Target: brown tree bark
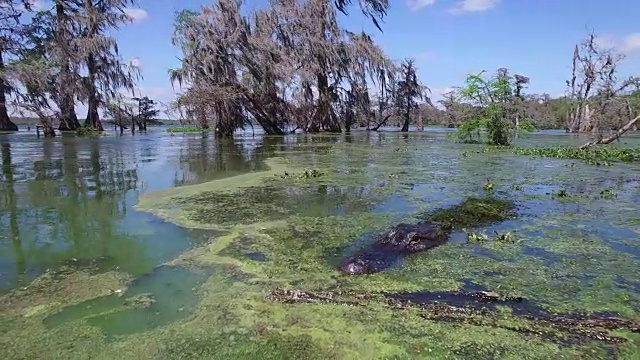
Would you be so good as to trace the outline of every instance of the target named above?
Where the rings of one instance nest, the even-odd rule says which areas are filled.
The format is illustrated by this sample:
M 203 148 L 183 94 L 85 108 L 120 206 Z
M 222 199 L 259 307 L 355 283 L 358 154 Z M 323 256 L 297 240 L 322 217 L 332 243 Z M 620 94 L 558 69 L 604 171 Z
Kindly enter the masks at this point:
M 404 119 L 402 127 L 400 131 L 403 132 L 407 132 L 409 131 L 410 119 L 410 115 L 408 111 L 407 112 L 404 116 Z
M 61 115 L 59 127 L 58 129 L 61 131 L 72 131 L 77 129 L 81 127 L 81 125 L 76 114 L 73 99 L 66 98 L 60 101 L 60 107 Z
M 8 114 L 6 99 L 7 85 L 4 79 L 0 78 L 0 131 L 18 131 L 18 128 L 16 124 L 12 122 Z M 4 71 L 4 63 L 2 51 L 0 49 L 0 72 Z
M 85 125 L 99 131 L 103 131 L 104 129 L 100 120 L 98 109 L 98 100 L 96 92 L 95 82 L 96 66 L 95 58 L 93 54 L 89 54 L 87 59 L 88 77 L 89 88 L 88 105 L 88 110 L 87 117 L 85 121 Z
M 371 127 L 371 131 L 378 131 L 381 126 L 383 126 L 392 115 L 390 114 L 386 116 L 382 121 L 372 128 Z
M 59 105 L 61 114 L 59 128 L 60 131 L 72 131 L 81 127 L 75 109 L 73 95 L 67 91 L 60 91 Z M 60 1 L 56 1 L 56 23 L 58 27 L 56 31 L 57 41 L 67 41 L 67 35 L 65 32 L 65 21 L 66 15 L 64 11 L 64 6 Z M 60 74 L 61 86 L 65 86 L 65 82 L 70 81 L 70 68 L 67 62 L 60 68 Z

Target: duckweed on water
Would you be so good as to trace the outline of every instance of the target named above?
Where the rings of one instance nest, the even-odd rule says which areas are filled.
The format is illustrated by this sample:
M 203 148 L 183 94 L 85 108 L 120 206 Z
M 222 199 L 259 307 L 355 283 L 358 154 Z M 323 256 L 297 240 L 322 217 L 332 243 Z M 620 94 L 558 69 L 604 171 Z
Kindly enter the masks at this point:
M 287 186 L 265 186 L 244 188 L 241 192 L 228 194 L 213 192 L 204 192 L 198 195 L 178 199 L 174 202 L 185 209 L 185 215 L 190 223 L 199 224 L 216 224 L 222 226 L 228 226 L 258 223 L 271 223 L 285 219 L 296 214 L 314 217 L 319 216 L 337 215 L 342 212 L 365 211 L 374 203 L 377 196 L 370 190 L 366 188 L 339 187 L 323 185 Z
M 499 308 L 493 317 L 475 313 L 469 321 L 457 323 L 434 317 L 425 320 L 420 309 L 390 310 L 386 304 L 373 302 L 367 308 L 332 304 L 284 304 L 268 299 L 269 290 L 277 287 L 349 293 L 475 291 L 477 287 L 527 299 L 548 311 L 566 313 L 616 312 L 626 319 L 639 319 L 640 297 L 635 287 L 640 262 L 632 244 L 618 249 L 609 242 L 617 237 L 630 243 L 629 234 L 607 227 L 614 219 L 628 227 L 638 215 L 618 208 L 633 208 L 637 202 L 631 194 L 608 182 L 614 176 L 630 178 L 628 172 L 613 174 L 579 163 L 573 169 L 546 167 L 548 161 L 492 153 L 481 163 L 459 155 L 469 147 L 416 140 L 417 147 L 398 152 L 389 151 L 404 144 L 388 136 L 383 145 L 333 144 L 327 152 L 281 152 L 282 159 L 268 159 L 269 170 L 144 195 L 137 209 L 150 211 L 182 226 L 224 230 L 205 245 L 188 250 L 166 264 L 190 269 L 215 268 L 214 273 L 195 285 L 173 287 L 142 279 L 139 284 L 99 281 L 101 274 L 92 275 L 95 284 L 83 282 L 91 292 L 77 297 L 79 288 L 50 287 L 56 294 L 48 294 L 28 305 L 28 297 L 20 297 L 21 302 L 3 303 L 0 318 L 0 327 L 14 336 L 0 338 L 0 358 L 34 359 L 46 354 L 49 358 L 224 359 L 262 358 L 349 359 L 559 359 L 637 359 L 640 335 L 616 330 L 610 334 L 630 339 L 614 353 L 600 342 L 592 341 L 564 346 L 533 331 L 540 327 Z M 432 250 L 405 259 L 395 267 L 372 276 L 342 277 L 335 268 L 344 255 L 375 240 L 381 231 L 400 222 L 416 221 L 414 210 L 375 212 L 377 204 L 395 204 L 406 195 L 422 206 L 421 211 L 449 222 L 453 228 L 487 226 L 486 233 L 518 231 L 517 241 L 450 242 Z M 117 311 L 96 322 L 91 311 L 49 329 L 43 325 L 47 316 L 68 304 L 64 297 L 72 297 L 72 305 L 107 294 L 109 288 L 124 289 Z M 619 196 L 614 203 L 598 197 L 577 205 L 553 201 L 547 193 L 573 185 L 577 176 L 587 179 L 579 191 L 594 194 L 613 186 Z M 155 319 L 152 310 L 159 307 L 163 313 L 147 328 L 139 327 L 125 334 L 116 327 L 131 311 Z M 496 194 L 510 193 L 514 202 L 484 197 L 483 184 L 468 180 L 494 178 Z M 325 176 L 281 179 L 275 174 L 298 174 L 303 169 L 319 169 Z M 169 316 L 187 300 L 189 305 L 181 316 Z M 505 224 L 501 221 L 512 219 L 515 201 L 522 216 Z M 544 198 L 526 198 L 541 191 Z M 499 171 L 509 165 L 514 171 Z M 512 190 L 512 184 L 527 184 Z
M 538 147 L 526 148 L 517 148 L 513 151 L 516 155 L 531 156 L 537 156 L 562 159 L 574 159 L 583 160 L 592 165 L 610 165 L 610 162 L 616 161 L 625 162 L 633 162 L 640 161 L 640 149 L 624 149 L 602 146 L 604 147 L 593 147 L 585 149 L 580 149 L 576 147 L 556 147 L 542 148 Z

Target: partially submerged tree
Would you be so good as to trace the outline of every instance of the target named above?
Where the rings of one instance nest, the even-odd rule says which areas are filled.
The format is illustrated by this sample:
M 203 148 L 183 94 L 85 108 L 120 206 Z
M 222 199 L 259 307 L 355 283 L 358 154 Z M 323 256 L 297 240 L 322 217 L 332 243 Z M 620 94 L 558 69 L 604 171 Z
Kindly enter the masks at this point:
M 444 111 L 441 115 L 445 125 L 450 128 L 458 128 L 470 117 L 474 109 L 472 105 L 464 103 L 461 99 L 459 88 L 453 88 L 442 94 L 443 99 L 437 102 L 444 108 Z
M 412 114 L 417 110 L 419 105 L 418 101 L 426 99 L 429 104 L 430 100 L 426 92 L 429 90 L 419 82 L 416 72 L 417 71 L 414 59 L 405 59 L 400 66 L 400 72 L 399 76 L 401 80 L 397 83 L 396 104 L 399 113 L 401 113 L 403 118 L 403 125 L 400 132 L 408 132 Z
M 30 10 L 31 2 L 28 0 L 15 1 L 17 0 L 0 0 L 0 131 L 17 131 L 18 127 L 11 120 L 8 113 L 8 98 L 15 90 L 15 86 L 12 86 L 11 71 L 7 71 L 7 67 L 6 62 L 8 57 L 15 56 L 19 51 L 23 42 L 24 33 L 23 28 L 20 22 L 20 18 L 25 12 L 19 8 Z
M 70 15 L 78 12 L 67 2 L 60 0 L 55 0 L 55 19 L 50 23 L 54 26 L 49 33 L 50 38 L 45 55 L 48 53 L 48 62 L 58 68 L 58 73 L 53 75 L 49 84 L 54 87 L 49 93 L 57 105 L 60 111 L 59 116 L 59 130 L 63 131 L 74 130 L 78 129 L 81 125 L 78 119 L 75 109 L 75 100 L 76 96 L 80 91 L 81 80 L 79 75 L 80 55 L 78 49 L 69 40 L 74 32 Z M 52 16 L 51 12 L 46 12 L 40 15 L 47 16 Z
M 122 135 L 127 126 L 126 124 L 130 124 L 132 133 L 133 135 L 135 132 L 135 123 L 137 108 L 137 104 L 134 103 L 125 99 L 124 95 L 119 93 L 105 102 L 104 113 L 113 119 L 115 129 L 119 128 L 120 135 Z
M 465 86 L 459 89 L 461 98 L 474 107 L 474 113 L 469 121 L 474 121 L 475 127 L 481 127 L 486 129 L 489 144 L 496 145 L 509 145 L 513 131 L 516 127 L 515 121 L 518 117 L 518 102 L 522 96 L 521 89 L 528 82 L 528 78 L 519 75 L 511 76 L 508 70 L 500 67 L 492 77 L 486 78 L 483 71 L 476 75 L 468 75 Z
M 132 98 L 138 102 L 138 114 L 137 116 L 138 120 L 138 124 L 140 131 L 147 131 L 147 122 L 153 119 L 159 114 L 159 110 L 155 108 L 156 102 L 145 95 L 144 97 L 138 98 Z
M 70 16 L 74 9 L 71 2 L 56 0 L 54 8 L 33 14 L 31 21 L 25 28 L 25 42 L 19 57 L 13 64 L 14 68 L 19 76 L 19 81 L 24 88 L 18 95 L 15 105 L 19 108 L 30 113 L 34 113 L 39 117 L 44 129 L 45 136 L 55 136 L 53 120 L 60 120 L 59 130 L 74 130 L 80 127 L 75 108 L 76 95 L 82 89 L 82 78 L 79 73 L 81 65 L 81 55 L 70 40 L 79 35 Z
M 333 1 L 325 0 L 272 0 L 268 8 L 254 12 L 247 16 L 242 16 L 242 2 L 238 0 L 220 0 L 213 6 L 203 8 L 201 13 L 181 12 L 176 19 L 174 42 L 183 52 L 182 67 L 171 72 L 171 81 L 187 89 L 179 101 L 189 109 L 202 128 L 214 124 L 218 136 L 231 136 L 236 129 L 257 123 L 269 134 L 283 134 L 297 128 L 310 132 L 339 132 L 353 124 L 356 108 L 364 109 L 369 99 L 366 78 L 385 88 L 387 74 L 391 71 L 392 64 L 367 34 L 350 33 L 339 26 Z M 385 0 L 372 3 L 386 4 Z
M 367 129 L 378 131 L 380 127 L 384 126 L 391 117 L 398 115 L 398 110 L 396 106 L 397 87 L 399 74 L 396 67 L 389 69 L 383 76 L 384 81 L 380 81 L 380 85 L 374 97 L 375 99 L 371 116 L 375 123 L 373 128 L 370 129 L 367 122 Z
M 114 38 L 107 34 L 108 30 L 116 29 L 121 25 L 133 21 L 124 11 L 127 5 L 135 4 L 135 0 L 84 0 L 79 8 L 78 15 L 73 19 L 79 24 L 81 36 L 73 41 L 75 47 L 85 54 L 84 63 L 88 75 L 83 79 L 84 90 L 80 95 L 83 100 L 87 102 L 88 110 L 85 125 L 98 130 L 103 130 L 98 111 L 103 104 L 108 95 L 113 96 L 117 91 L 123 88 L 133 93 L 135 82 L 139 74 L 139 70 L 122 62 L 119 56 L 117 44 Z
M 25 43 L 20 55 L 12 64 L 13 72 L 22 89 L 16 96 L 16 105 L 24 111 L 37 115 L 41 120 L 44 130 L 45 136 L 54 136 L 53 119 L 60 122 L 59 130 L 74 130 L 80 126 L 75 110 L 76 101 L 88 104 L 88 112 L 85 125 L 98 130 L 102 130 L 98 109 L 107 107 L 107 100 L 114 98 L 116 93 L 122 89 L 133 91 L 134 83 L 139 74 L 139 70 L 124 63 L 119 56 L 116 42 L 107 32 L 133 20 L 124 11 L 126 6 L 135 3 L 131 0 L 55 0 L 52 8 L 33 14 L 31 22 L 24 27 Z
M 598 44 L 597 39 L 592 32 L 583 42 L 575 46 L 572 63 L 572 77 L 567 82 L 570 104 L 570 109 L 567 121 L 567 131 L 574 133 L 591 133 L 595 139 L 582 146 L 583 148 L 598 144 L 606 144 L 614 141 L 627 131 L 634 127 L 636 123 L 640 118 L 640 112 L 637 95 L 640 88 L 640 78 L 631 76 L 621 81 L 618 76 L 618 66 L 624 59 L 624 55 L 613 47 L 606 48 Z M 605 131 L 617 129 L 614 134 L 605 137 Z M 612 119 L 625 119 L 620 123 L 613 122 Z

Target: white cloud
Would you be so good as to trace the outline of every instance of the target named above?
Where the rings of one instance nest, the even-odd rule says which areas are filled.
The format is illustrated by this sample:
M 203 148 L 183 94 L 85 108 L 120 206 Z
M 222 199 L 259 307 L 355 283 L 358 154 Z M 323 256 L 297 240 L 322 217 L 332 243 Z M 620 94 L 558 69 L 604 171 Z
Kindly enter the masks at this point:
M 636 32 L 627 35 L 621 39 L 617 39 L 611 36 L 600 36 L 595 38 L 594 40 L 597 45 L 604 48 L 614 49 L 623 53 L 628 54 L 640 50 L 640 32 Z
M 419 10 L 423 8 L 434 4 L 436 0 L 407 0 L 406 2 L 411 11 L 415 11 Z
M 469 12 L 479 12 L 486 11 L 494 7 L 498 4 L 500 0 L 463 0 L 456 3 L 454 7 L 450 9 L 450 13 L 457 14 Z
M 624 38 L 623 45 L 623 51 L 628 52 L 632 52 L 638 50 L 640 50 L 640 33 L 633 33 L 628 35 Z
M 594 41 L 597 46 L 605 48 L 614 48 L 618 46 L 617 42 L 613 37 L 609 36 L 599 36 L 595 38 L 594 37 Z
M 138 22 L 147 18 L 148 17 L 148 13 L 143 9 L 139 8 L 125 8 L 124 10 L 125 14 L 129 16 L 132 20 L 134 22 Z

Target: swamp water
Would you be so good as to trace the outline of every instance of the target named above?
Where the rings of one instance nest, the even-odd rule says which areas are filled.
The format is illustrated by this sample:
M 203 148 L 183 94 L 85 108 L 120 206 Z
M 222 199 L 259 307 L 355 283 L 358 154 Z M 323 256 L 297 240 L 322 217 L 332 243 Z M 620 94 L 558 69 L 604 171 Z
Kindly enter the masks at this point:
M 579 161 L 514 156 L 511 150 L 449 143 L 442 134 L 355 133 L 350 136 L 241 137 L 224 143 L 202 134 L 169 135 L 155 131 L 146 136 L 91 139 L 64 138 L 39 140 L 23 135 L 0 135 L 2 154 L 0 234 L 0 355 L 4 359 L 125 359 L 213 359 L 350 359 L 404 358 L 459 359 L 639 358 L 640 335 L 616 330 L 614 334 L 630 340 L 615 348 L 594 340 L 570 344 L 496 327 L 423 320 L 410 311 L 391 311 L 380 304 L 362 308 L 328 304 L 287 304 L 268 300 L 267 293 L 276 287 L 321 291 L 412 293 L 484 289 L 522 298 L 553 313 L 614 313 L 631 320 L 640 318 L 640 217 L 636 205 L 640 199 L 640 165 L 617 163 L 609 167 L 596 167 Z M 486 183 L 493 184 L 492 195 L 515 201 L 518 218 L 471 230 L 489 235 L 513 231 L 515 241 L 468 242 L 463 232 L 455 232 L 448 244 L 407 258 L 382 273 L 352 277 L 340 276 L 335 266 L 343 257 L 370 243 L 382 229 L 400 222 L 414 222 L 439 209 L 461 203 L 465 198 L 487 196 Z M 580 143 L 573 137 L 558 135 L 532 135 L 518 142 L 519 147 Z M 505 311 L 503 321 L 528 326 Z M 629 137 L 625 146 L 638 147 L 640 139 Z

